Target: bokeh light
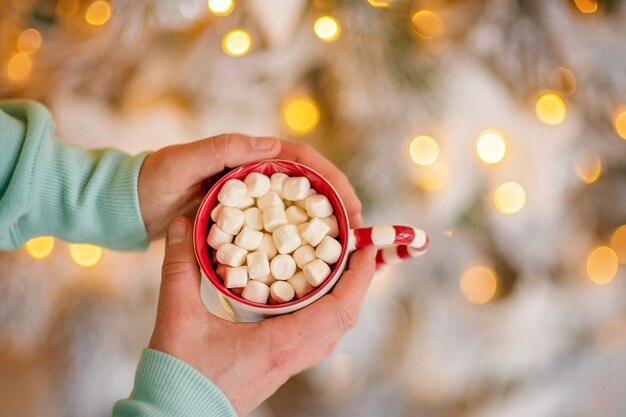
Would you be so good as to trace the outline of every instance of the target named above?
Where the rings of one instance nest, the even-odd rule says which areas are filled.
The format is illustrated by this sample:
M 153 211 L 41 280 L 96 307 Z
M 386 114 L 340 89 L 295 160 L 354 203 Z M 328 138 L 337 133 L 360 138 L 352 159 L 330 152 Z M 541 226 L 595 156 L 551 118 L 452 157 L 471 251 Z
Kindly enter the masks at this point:
M 312 98 L 307 96 L 299 96 L 288 99 L 284 104 L 282 113 L 286 124 L 289 129 L 296 133 L 303 134 L 311 131 L 318 125 L 320 118 L 320 111 L 318 106 Z
M 477 266 L 469 269 L 462 275 L 459 286 L 462 293 L 465 298 L 472 303 L 482 305 L 480 304 L 485 304 L 492 300 L 496 293 L 498 285 L 497 277 L 494 271 L 490 268 L 482 266 Z
M 31 59 L 27 54 L 21 53 L 15 53 L 9 61 L 7 68 L 7 75 L 8 79 L 14 82 L 20 82 L 26 80 L 30 76 L 32 69 L 32 63 Z
M 30 55 L 34 54 L 40 47 L 42 39 L 40 33 L 35 28 L 30 28 L 23 31 L 18 38 L 17 43 L 17 48 L 19 52 Z
M 238 29 L 227 32 L 223 38 L 222 43 L 222 48 L 225 53 L 231 56 L 235 57 L 239 57 L 244 55 L 250 50 L 251 46 L 251 38 L 249 34 L 245 30 L 239 29 Z
M 476 146 L 476 151 L 479 158 L 484 162 L 490 164 L 496 164 L 504 158 L 506 151 L 506 143 L 502 134 L 495 130 L 490 129 L 482 132 L 479 135 Z
M 441 36 L 444 31 L 444 26 L 443 21 L 439 15 L 430 10 L 420 10 L 413 15 L 411 20 L 417 34 L 424 39 L 432 39 Z
M 594 283 L 602 285 L 607 284 L 613 280 L 618 270 L 618 260 L 616 252 L 612 248 L 605 246 L 599 246 L 590 253 L 587 259 L 586 268 L 588 276 Z
M 619 108 L 615 115 L 614 123 L 614 127 L 617 133 L 621 138 L 626 140 L 626 108 Z
M 103 251 L 101 247 L 89 244 L 69 244 L 69 251 L 71 259 L 77 264 L 84 267 L 91 267 L 97 264 L 100 260 L 102 256 Z
M 580 12 L 587 14 L 591 13 L 595 13 L 598 9 L 598 1 L 596 0 L 574 0 L 576 6 Z
M 595 153 L 588 153 L 576 157 L 574 161 L 574 169 L 576 174 L 581 181 L 586 184 L 590 184 L 598 180 L 602 171 L 602 163 L 600 157 Z
M 450 180 L 450 172 L 447 166 L 442 161 L 437 161 L 431 165 L 420 168 L 416 181 L 417 186 L 424 191 L 429 192 L 437 192 L 443 190 L 448 184 Z
M 409 153 L 412 160 L 416 163 L 423 166 L 432 165 L 437 159 L 439 155 L 439 147 L 435 139 L 427 135 L 421 135 L 412 139 L 409 146 Z
M 619 263 L 626 264 L 626 225 L 621 225 L 616 229 L 612 235 L 611 242 L 611 246 L 615 252 L 618 258 Z
M 371 6 L 380 8 L 389 7 L 391 0 L 368 0 L 368 2 Z
M 568 69 L 564 67 L 557 67 L 551 72 L 550 77 L 550 87 L 554 90 L 559 92 L 565 96 L 569 96 L 575 93 L 576 89 L 576 79 L 573 73 Z
M 234 8 L 235 2 L 234 0 L 208 0 L 208 9 L 215 15 L 220 16 L 224 16 L 228 15 L 232 12 Z
M 24 246 L 25 249 L 30 256 L 36 259 L 41 259 L 45 258 L 50 255 L 54 247 L 55 242 L 53 236 L 41 236 L 43 237 L 38 237 L 28 240 Z
M 504 214 L 514 214 L 522 210 L 526 202 L 526 193 L 523 187 L 519 184 L 515 182 L 506 182 L 496 188 L 493 197 L 494 205 L 498 211 Z
M 111 7 L 107 1 L 97 0 L 90 5 L 87 9 L 85 13 L 85 18 L 88 23 L 95 26 L 99 26 L 104 24 L 110 19 L 111 11 Z
M 332 42 L 339 38 L 341 32 L 341 28 L 337 20 L 330 16 L 324 16 L 317 19 L 314 24 L 314 31 L 317 37 L 323 41 L 328 42 Z
M 540 96 L 537 101 L 535 107 L 537 117 L 544 123 L 550 125 L 557 125 L 561 123 L 565 120 L 567 114 L 567 110 L 565 102 L 559 95 L 552 93 L 547 93 Z

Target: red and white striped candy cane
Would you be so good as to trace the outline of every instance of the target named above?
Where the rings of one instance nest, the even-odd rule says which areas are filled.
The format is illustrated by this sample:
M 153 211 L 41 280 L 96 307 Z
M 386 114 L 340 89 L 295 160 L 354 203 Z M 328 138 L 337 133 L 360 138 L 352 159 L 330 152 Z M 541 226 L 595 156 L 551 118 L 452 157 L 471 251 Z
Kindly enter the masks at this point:
M 411 258 L 419 257 L 427 251 L 429 244 L 429 238 L 425 232 L 419 229 L 406 226 L 392 225 L 394 226 L 376 226 L 350 230 L 349 242 L 349 252 L 370 245 L 374 245 L 379 248 L 376 258 L 377 265 L 388 264 L 386 265 L 397 264 L 404 260 Z

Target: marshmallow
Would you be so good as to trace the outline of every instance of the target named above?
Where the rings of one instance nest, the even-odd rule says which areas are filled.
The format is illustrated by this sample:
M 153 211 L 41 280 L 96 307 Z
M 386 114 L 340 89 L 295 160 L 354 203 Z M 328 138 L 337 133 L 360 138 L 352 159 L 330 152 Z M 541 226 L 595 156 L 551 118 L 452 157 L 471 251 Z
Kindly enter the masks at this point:
M 267 274 L 267 275 L 257 278 L 255 278 L 255 281 L 264 283 L 265 285 L 272 286 L 270 285 L 277 281 L 276 280 L 271 274 Z
M 340 257 L 342 251 L 342 247 L 340 243 L 336 240 L 328 236 L 325 236 L 316 248 L 315 251 L 315 256 L 328 264 L 334 264 Z
M 224 264 L 218 263 L 218 264 L 215 270 L 216 274 L 221 278 L 224 279 L 226 270 L 226 268 L 230 268 L 228 266 Z
M 327 234 L 329 236 L 335 238 L 339 236 L 339 231 L 337 219 L 335 215 L 331 215 L 331 216 L 320 219 L 321 220 L 328 225 L 330 230 Z
M 228 288 L 238 288 L 245 287 L 247 283 L 248 279 L 248 272 L 246 266 L 241 266 L 239 267 L 226 267 L 225 270 L 223 280 L 224 278 L 224 285 Z
M 244 222 L 245 217 L 243 211 L 236 208 L 230 207 L 224 207 L 221 211 L 219 216 L 216 222 L 219 228 L 226 233 L 233 235 L 238 234 Z
M 303 272 L 307 281 L 312 285 L 316 287 L 320 285 L 330 274 L 331 270 L 329 266 L 321 259 L 316 259 L 305 266 Z
M 290 301 L 294 298 L 295 294 L 294 288 L 286 281 L 277 281 L 272 284 L 270 288 L 270 292 L 271 298 L 280 303 L 285 303 Z
M 218 248 L 216 256 L 219 263 L 229 265 L 227 266 L 237 267 L 243 265 L 246 259 L 247 251 L 244 249 L 231 243 L 225 243 Z
M 296 226 L 295 225 L 287 224 L 280 227 L 273 232 L 273 239 L 277 249 L 279 253 L 283 254 L 287 254 L 292 252 L 300 246 L 302 242 Z
M 311 292 L 314 288 L 306 279 L 304 273 L 301 271 L 294 274 L 295 275 L 286 281 L 292 286 L 295 291 L 296 297 L 299 299 L 305 296 Z
M 290 177 L 285 180 L 283 185 L 282 192 L 285 199 L 294 201 L 301 200 L 307 197 L 308 193 L 311 188 L 309 180 L 305 177 Z
M 269 260 L 272 260 L 277 253 L 278 252 L 272 235 L 265 233 L 261 242 L 261 243 L 257 249 L 259 251 L 265 252 Z
M 210 229 L 207 238 L 207 244 L 214 249 L 218 249 L 222 244 L 227 243 L 231 243 L 233 240 L 233 235 L 228 234 L 223 231 L 215 224 L 213 224 Z
M 248 174 L 244 180 L 244 184 L 246 185 L 247 189 L 247 195 L 251 197 L 260 197 L 269 191 L 270 187 L 270 178 L 262 174 L 253 172 L 253 173 Z
M 241 295 L 244 299 L 261 304 L 266 304 L 270 293 L 270 287 L 258 281 L 250 280 L 245 287 Z
M 244 213 L 245 218 L 244 219 L 244 225 L 249 227 L 255 230 L 263 230 L 263 224 L 262 211 L 256 207 L 252 207 L 245 210 Z
M 288 223 L 286 214 L 284 210 L 280 207 L 270 207 L 265 211 L 263 213 L 263 222 L 265 230 L 269 232 L 273 232 L 279 227 Z
M 316 194 L 308 197 L 305 200 L 306 211 L 310 217 L 324 218 L 329 216 L 333 214 L 333 208 L 330 202 L 326 196 L 321 194 Z
M 244 210 L 251 207 L 255 205 L 255 199 L 249 196 L 244 196 L 244 197 L 241 202 L 237 205 L 237 209 Z
M 283 173 L 278 172 L 273 174 L 272 174 L 270 178 L 270 189 L 276 193 L 280 196 L 283 196 L 282 191 L 283 185 L 286 179 L 290 178 L 289 177 L 288 175 Z
M 226 206 L 231 207 L 237 207 L 242 201 L 246 195 L 247 191 L 247 187 L 242 181 L 234 179 L 226 181 L 220 190 L 217 197 L 219 202 Z
M 287 221 L 289 224 L 293 224 L 298 225 L 307 221 L 308 220 L 308 216 L 306 212 L 300 208 L 292 205 L 286 209 L 285 214 L 286 212 Z
M 311 245 L 305 244 L 294 251 L 293 257 L 298 267 L 302 269 L 310 262 L 316 259 L 315 250 Z
M 256 279 L 261 278 L 270 274 L 270 267 L 267 255 L 265 252 L 259 251 L 247 254 L 247 259 L 248 275 L 250 279 Z
M 291 256 L 282 254 L 274 257 L 270 263 L 270 270 L 273 277 L 277 280 L 286 280 L 292 277 L 296 270 L 296 264 L 294 260 Z
M 255 230 L 247 226 L 244 226 L 240 233 L 239 233 L 235 239 L 235 244 L 238 246 L 250 251 L 258 248 L 264 235 L 262 231 Z
M 294 201 L 293 204 L 300 208 L 304 210 L 306 210 L 306 198 L 312 195 L 318 194 L 317 193 L 312 187 L 305 198 L 300 200 Z
M 222 209 L 223 209 L 224 205 L 220 203 L 219 203 L 211 210 L 210 217 L 214 222 L 217 222 L 217 218 L 218 219 Z
M 304 240 L 313 246 L 317 246 L 321 241 L 325 235 L 329 232 L 330 228 L 324 222 L 317 218 L 313 218 L 310 222 L 305 223 L 301 225 L 301 229 L 299 229 L 302 237 Z
M 279 195 L 273 191 L 269 191 L 261 197 L 257 199 L 257 207 L 263 211 L 267 210 L 270 207 L 279 207 L 283 209 L 285 208 L 284 203 Z

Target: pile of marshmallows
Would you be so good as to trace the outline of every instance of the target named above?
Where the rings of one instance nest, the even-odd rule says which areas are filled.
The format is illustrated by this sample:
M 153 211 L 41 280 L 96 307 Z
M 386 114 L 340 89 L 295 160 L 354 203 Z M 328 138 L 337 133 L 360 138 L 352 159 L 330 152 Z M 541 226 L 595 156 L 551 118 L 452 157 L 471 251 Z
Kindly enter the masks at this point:
M 330 266 L 338 261 L 342 252 L 342 246 L 335 238 L 339 235 L 337 221 L 331 204 L 326 196 L 317 193 L 305 177 L 291 177 L 283 173 L 274 173 L 271 177 L 258 173 L 250 173 L 243 181 L 232 179 L 225 182 L 218 194 L 219 203 L 212 211 L 210 215 L 214 223 L 208 232 L 207 244 L 215 250 L 214 261 L 218 264 L 216 271 L 223 281 L 225 286 L 237 293 L 242 287 L 241 298 L 261 304 L 280 304 L 304 297 L 327 278 L 331 272 Z

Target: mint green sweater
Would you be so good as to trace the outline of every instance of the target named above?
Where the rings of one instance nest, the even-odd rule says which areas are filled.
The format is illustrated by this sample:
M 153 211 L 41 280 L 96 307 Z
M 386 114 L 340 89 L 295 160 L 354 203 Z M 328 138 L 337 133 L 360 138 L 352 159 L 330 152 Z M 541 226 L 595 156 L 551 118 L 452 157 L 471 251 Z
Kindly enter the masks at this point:
M 22 100 L 0 100 L 0 249 L 16 249 L 34 236 L 53 235 L 71 242 L 87 242 L 119 250 L 134 250 L 146 248 L 148 241 L 138 202 L 137 183 L 139 172 L 147 153 L 132 157 L 113 149 L 88 151 L 58 142 L 54 136 L 54 125 L 47 108 L 35 102 Z M 134 388 L 129 398 L 118 402 L 113 409 L 113 417 L 215 416 L 236 416 L 234 409 L 225 395 L 209 380 L 189 365 L 167 354 L 146 348 L 142 354 L 136 373 Z

